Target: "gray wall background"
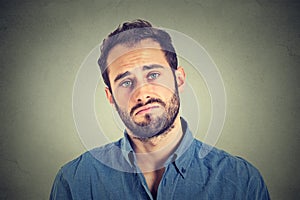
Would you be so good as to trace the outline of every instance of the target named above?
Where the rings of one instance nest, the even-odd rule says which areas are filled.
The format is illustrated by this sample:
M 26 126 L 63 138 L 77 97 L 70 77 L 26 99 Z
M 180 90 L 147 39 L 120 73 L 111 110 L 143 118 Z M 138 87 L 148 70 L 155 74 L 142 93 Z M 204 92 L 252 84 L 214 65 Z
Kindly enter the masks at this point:
M 180 31 L 193 38 L 207 50 L 217 65 L 223 77 L 228 99 L 227 116 L 224 128 L 216 147 L 245 158 L 256 166 L 262 174 L 268 186 L 272 199 L 300 199 L 299 154 L 299 115 L 300 87 L 298 79 L 300 70 L 300 5 L 298 1 L 268 1 L 264 0 L 248 1 L 223 1 L 219 0 L 194 1 L 190 0 L 180 1 L 108 1 L 85 1 L 75 0 L 29 1 L 1 0 L 0 19 L 0 53 L 1 57 L 0 68 L 0 118 L 1 122 L 0 135 L 0 199 L 48 199 L 53 180 L 60 166 L 86 151 L 76 131 L 72 114 L 72 90 L 77 71 L 87 54 L 112 30 L 121 22 L 137 18 L 144 18 L 156 25 Z

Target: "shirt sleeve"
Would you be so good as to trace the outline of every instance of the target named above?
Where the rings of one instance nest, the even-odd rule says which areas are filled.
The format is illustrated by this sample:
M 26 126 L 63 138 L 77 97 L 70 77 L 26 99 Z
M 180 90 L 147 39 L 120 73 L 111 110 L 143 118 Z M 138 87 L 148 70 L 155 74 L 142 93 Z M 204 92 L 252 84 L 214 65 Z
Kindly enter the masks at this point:
M 70 190 L 69 185 L 65 179 L 64 180 L 63 176 L 61 169 L 56 176 L 56 177 L 54 181 L 50 195 L 50 200 L 72 200 L 72 196 Z
M 268 190 L 266 185 L 263 180 L 263 179 L 259 173 L 258 176 L 254 176 L 250 178 L 248 187 L 247 198 L 249 200 L 270 200 L 270 198 Z

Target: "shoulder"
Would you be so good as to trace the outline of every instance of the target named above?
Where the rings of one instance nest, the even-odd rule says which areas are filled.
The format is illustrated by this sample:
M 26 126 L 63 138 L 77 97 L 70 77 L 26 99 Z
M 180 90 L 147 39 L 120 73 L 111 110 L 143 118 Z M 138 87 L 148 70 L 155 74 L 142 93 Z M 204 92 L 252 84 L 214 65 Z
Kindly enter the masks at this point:
M 105 160 L 108 160 L 107 156 L 108 157 L 114 158 L 110 160 L 118 159 L 118 157 L 110 157 L 118 155 L 117 154 L 116 150 L 121 148 L 118 148 L 119 142 L 108 144 L 107 145 L 93 149 L 84 153 L 78 157 L 71 161 L 67 163 L 61 168 L 57 174 L 53 184 L 51 192 L 50 199 L 92 199 L 98 197 L 102 199 L 107 199 L 108 197 L 105 188 L 105 184 L 111 180 L 112 176 L 109 174 L 115 174 L 115 180 L 118 174 L 119 173 L 112 173 L 113 168 L 108 167 L 109 163 L 105 163 Z M 92 190 L 97 192 L 90 193 Z
M 121 140 L 119 140 L 119 141 L 95 148 L 91 150 L 87 151 L 76 158 L 70 161 L 61 167 L 59 174 L 65 178 L 67 179 L 72 178 L 83 176 L 86 176 L 87 174 L 100 173 L 109 169 L 110 163 L 117 159 L 120 155 L 120 144 Z M 115 159 L 110 159 L 113 158 Z
M 195 156 L 197 156 L 207 167 L 220 169 L 226 168 L 226 170 L 230 170 L 241 171 L 251 173 L 257 173 L 258 171 L 250 162 L 241 157 L 232 155 L 227 152 L 203 143 L 198 140 L 195 140 L 196 147 L 195 150 Z
M 226 183 L 234 185 L 236 188 L 244 191 L 246 188 L 251 189 L 251 185 L 255 185 L 259 186 L 259 184 L 264 185 L 262 176 L 256 167 L 255 167 L 248 161 L 243 158 L 236 156 L 234 156 L 226 152 L 215 147 L 210 146 L 199 141 L 195 140 L 196 145 L 195 152 L 195 156 L 197 156 L 196 162 L 202 166 L 202 170 L 206 170 L 207 173 L 216 180 L 223 183 L 226 182 Z M 202 153 L 205 152 L 205 154 Z
M 226 152 L 215 147 L 210 146 L 195 139 L 193 142 L 192 161 L 189 169 L 190 169 L 189 177 L 195 184 L 204 187 L 207 195 L 212 199 L 218 199 L 218 197 L 225 197 L 222 199 L 269 199 L 269 196 L 267 188 L 259 171 L 248 161 L 240 157 L 234 156 Z

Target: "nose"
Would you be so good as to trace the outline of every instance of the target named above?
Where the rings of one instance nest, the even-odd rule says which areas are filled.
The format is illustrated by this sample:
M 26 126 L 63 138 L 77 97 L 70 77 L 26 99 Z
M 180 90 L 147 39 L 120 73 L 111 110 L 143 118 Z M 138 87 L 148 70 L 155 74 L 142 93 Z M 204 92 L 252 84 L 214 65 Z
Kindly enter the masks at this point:
M 150 92 L 151 94 L 151 89 L 148 84 L 144 84 L 142 85 L 138 88 L 136 90 L 133 95 L 133 99 L 138 103 L 144 103 L 151 98 Z

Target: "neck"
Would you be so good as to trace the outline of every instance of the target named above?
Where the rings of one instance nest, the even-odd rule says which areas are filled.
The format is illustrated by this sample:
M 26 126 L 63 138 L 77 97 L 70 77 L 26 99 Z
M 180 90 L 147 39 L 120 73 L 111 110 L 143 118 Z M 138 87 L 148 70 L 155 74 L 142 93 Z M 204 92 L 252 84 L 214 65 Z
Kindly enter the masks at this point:
M 171 128 L 164 133 L 160 135 L 146 140 L 142 140 L 133 136 L 134 135 L 129 135 L 134 150 L 136 154 L 138 164 L 142 172 L 154 171 L 158 169 L 163 168 L 165 162 L 171 154 L 175 151 L 179 144 L 181 140 L 183 135 L 182 128 L 179 115 L 175 120 Z

